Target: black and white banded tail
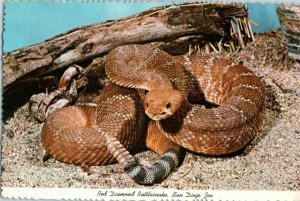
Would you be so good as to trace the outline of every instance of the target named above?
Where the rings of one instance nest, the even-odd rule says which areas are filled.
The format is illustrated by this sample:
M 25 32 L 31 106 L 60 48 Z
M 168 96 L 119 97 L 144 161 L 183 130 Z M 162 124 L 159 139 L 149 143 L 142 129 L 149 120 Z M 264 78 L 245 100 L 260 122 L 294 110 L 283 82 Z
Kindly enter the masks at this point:
M 107 147 L 110 152 L 114 157 L 124 168 L 127 174 L 136 182 L 140 184 L 147 185 L 151 185 L 155 183 L 159 183 L 169 176 L 173 172 L 177 166 L 179 162 L 179 151 L 174 149 L 168 149 L 162 157 L 148 168 L 144 167 L 137 162 L 134 158 L 124 147 L 116 138 L 111 137 L 107 139 Z

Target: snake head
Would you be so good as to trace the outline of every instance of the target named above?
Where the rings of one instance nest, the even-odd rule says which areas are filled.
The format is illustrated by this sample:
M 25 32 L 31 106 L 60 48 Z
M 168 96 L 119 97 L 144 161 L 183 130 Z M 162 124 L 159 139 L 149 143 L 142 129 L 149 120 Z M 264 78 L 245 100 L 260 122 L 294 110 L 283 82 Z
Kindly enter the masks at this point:
M 154 89 L 148 92 L 145 97 L 144 104 L 145 112 L 149 118 L 156 121 L 161 120 L 168 118 L 174 114 L 179 108 L 181 105 L 183 98 L 182 94 L 177 90 L 176 90 L 168 88 L 166 89 Z

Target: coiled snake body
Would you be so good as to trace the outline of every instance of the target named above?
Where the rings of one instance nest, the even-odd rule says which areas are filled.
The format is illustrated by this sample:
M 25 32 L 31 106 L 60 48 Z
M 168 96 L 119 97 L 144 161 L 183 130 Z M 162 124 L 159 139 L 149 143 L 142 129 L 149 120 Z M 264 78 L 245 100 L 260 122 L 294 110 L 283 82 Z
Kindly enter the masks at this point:
M 43 144 L 47 152 L 56 159 L 69 163 L 89 165 L 99 165 L 111 163 L 115 159 L 123 165 L 127 173 L 138 183 L 147 184 L 159 182 L 170 174 L 178 164 L 179 146 L 198 153 L 217 155 L 232 153 L 242 148 L 250 142 L 261 127 L 263 122 L 265 102 L 264 88 L 259 78 L 251 71 L 242 65 L 236 65 L 228 60 L 196 56 L 186 56 L 174 57 L 158 49 L 140 45 L 126 45 L 113 50 L 108 54 L 106 64 L 106 74 L 113 83 L 101 93 L 97 108 L 83 107 L 75 107 L 65 108 L 55 113 L 48 118 L 43 128 L 42 135 Z M 162 155 L 161 159 L 147 169 L 140 166 L 129 153 L 137 142 L 139 137 L 147 133 L 146 142 L 147 146 Z M 208 102 L 218 106 L 211 109 L 203 109 L 197 104 L 191 103 L 203 103 Z M 146 115 L 152 119 L 148 125 Z

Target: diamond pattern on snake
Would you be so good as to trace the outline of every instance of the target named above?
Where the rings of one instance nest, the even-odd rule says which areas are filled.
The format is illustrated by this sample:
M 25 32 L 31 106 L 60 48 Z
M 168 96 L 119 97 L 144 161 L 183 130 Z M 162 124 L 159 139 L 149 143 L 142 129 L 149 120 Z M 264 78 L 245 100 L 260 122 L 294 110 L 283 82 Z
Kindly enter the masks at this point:
M 221 155 L 235 152 L 246 146 L 260 130 L 263 123 L 265 107 L 265 94 L 264 87 L 260 79 L 250 70 L 244 66 L 225 59 L 216 59 L 206 56 L 172 56 L 161 50 L 145 45 L 125 45 L 114 49 L 107 56 L 105 67 L 107 76 L 112 83 L 100 93 L 97 107 L 73 106 L 62 109 L 49 116 L 42 130 L 42 141 L 46 152 L 56 159 L 63 162 L 87 166 L 96 165 L 103 165 L 118 161 L 130 177 L 139 184 L 149 185 L 160 182 L 169 176 L 177 167 L 180 150 L 183 148 L 196 153 L 212 155 Z M 150 149 L 159 154 L 161 158 L 149 167 L 144 167 L 139 164 L 130 153 L 139 142 L 139 138 L 145 138 L 145 145 Z M 211 103 L 217 107 L 203 108 L 199 104 Z

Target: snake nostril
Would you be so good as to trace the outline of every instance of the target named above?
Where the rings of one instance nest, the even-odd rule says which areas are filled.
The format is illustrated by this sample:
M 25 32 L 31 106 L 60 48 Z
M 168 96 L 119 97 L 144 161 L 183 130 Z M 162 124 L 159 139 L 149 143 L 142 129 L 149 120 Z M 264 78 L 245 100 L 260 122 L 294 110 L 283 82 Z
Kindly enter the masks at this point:
M 166 113 L 167 112 L 162 112 L 161 115 L 165 115 Z

